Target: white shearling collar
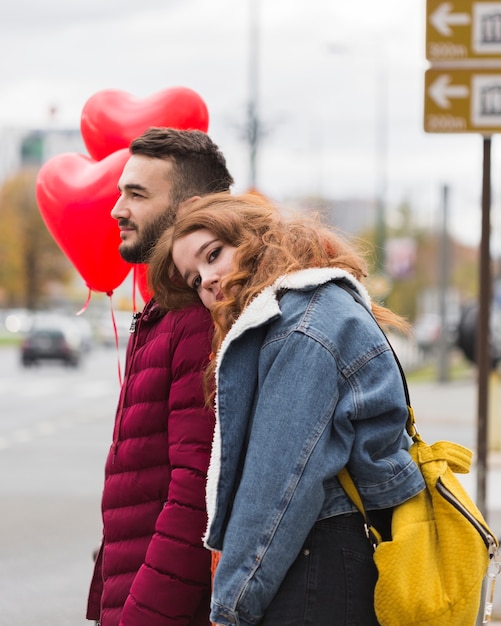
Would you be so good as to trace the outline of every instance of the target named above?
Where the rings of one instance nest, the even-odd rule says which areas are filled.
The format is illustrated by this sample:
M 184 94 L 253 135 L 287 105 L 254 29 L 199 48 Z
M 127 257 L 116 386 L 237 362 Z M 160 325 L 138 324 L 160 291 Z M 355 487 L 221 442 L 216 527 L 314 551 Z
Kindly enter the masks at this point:
M 359 294 L 368 308 L 371 308 L 371 300 L 366 288 L 351 274 L 345 270 L 338 268 L 309 268 L 281 276 L 271 285 L 266 288 L 252 300 L 235 322 L 226 336 L 221 346 L 218 357 L 218 361 L 230 343 L 250 328 L 254 328 L 259 326 L 280 313 L 279 303 L 276 296 L 277 292 L 284 289 L 297 290 L 324 284 L 330 281 L 343 279 L 349 283 Z

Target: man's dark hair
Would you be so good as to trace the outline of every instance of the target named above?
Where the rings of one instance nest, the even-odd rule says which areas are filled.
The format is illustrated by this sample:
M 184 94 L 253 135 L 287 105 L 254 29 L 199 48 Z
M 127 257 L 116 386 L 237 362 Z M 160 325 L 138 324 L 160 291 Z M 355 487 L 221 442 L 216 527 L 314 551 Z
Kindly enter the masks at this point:
M 170 128 L 160 128 L 154 127 L 148 129 L 145 133 L 133 141 L 130 146 L 130 153 L 171 161 L 173 165 L 172 173 L 173 183 L 171 201 L 174 206 L 193 196 L 228 191 L 234 181 L 227 168 L 225 159 L 218 147 L 205 132 L 197 130 L 182 130 Z

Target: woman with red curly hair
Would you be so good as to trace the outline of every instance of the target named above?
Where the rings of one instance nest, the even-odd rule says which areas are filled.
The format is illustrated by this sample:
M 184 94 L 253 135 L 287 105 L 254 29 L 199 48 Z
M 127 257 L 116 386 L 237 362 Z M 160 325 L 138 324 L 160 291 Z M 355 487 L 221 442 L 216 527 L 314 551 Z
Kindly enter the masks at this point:
M 181 308 L 198 299 L 211 311 L 215 325 L 213 358 L 206 373 L 208 401 L 216 400 L 216 426 L 207 485 L 208 525 L 204 545 L 220 554 L 212 592 L 211 619 L 216 625 L 271 626 L 376 626 L 373 597 L 377 575 L 371 546 L 364 532 L 363 520 L 339 484 L 337 474 L 347 464 L 374 524 L 385 537 L 390 533 L 392 509 L 424 488 L 420 472 L 410 457 L 405 429 L 407 408 L 401 376 L 390 347 L 378 324 L 405 328 L 405 321 L 384 307 L 372 303 L 362 281 L 366 272 L 363 259 L 340 235 L 316 218 L 285 216 L 271 203 L 258 195 L 217 194 L 194 201 L 159 241 L 150 263 L 150 286 L 165 309 Z

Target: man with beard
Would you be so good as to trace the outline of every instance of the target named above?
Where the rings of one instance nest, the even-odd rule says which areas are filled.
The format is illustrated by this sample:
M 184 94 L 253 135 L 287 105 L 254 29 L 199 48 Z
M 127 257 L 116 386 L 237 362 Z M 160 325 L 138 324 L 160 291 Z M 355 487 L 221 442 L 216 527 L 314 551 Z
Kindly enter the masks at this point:
M 210 553 L 201 546 L 206 524 L 205 487 L 214 423 L 213 413 L 205 406 L 202 377 L 211 349 L 212 323 L 210 315 L 202 305 L 191 306 L 182 311 L 165 311 L 151 298 L 140 315 L 135 315 L 127 351 L 124 379 L 118 403 L 111 447 L 105 466 L 105 478 L 102 501 L 103 539 L 97 556 L 88 601 L 87 618 L 103 626 L 209 626 Z M 191 199 L 214 192 L 228 191 L 233 181 L 221 152 L 206 134 L 200 131 L 184 131 L 167 128 L 151 128 L 130 144 L 131 155 L 119 180 L 120 196 L 111 214 L 117 220 L 121 238 L 120 255 L 130 263 L 147 263 L 151 252 L 162 233 L 173 222 L 180 207 L 188 207 Z

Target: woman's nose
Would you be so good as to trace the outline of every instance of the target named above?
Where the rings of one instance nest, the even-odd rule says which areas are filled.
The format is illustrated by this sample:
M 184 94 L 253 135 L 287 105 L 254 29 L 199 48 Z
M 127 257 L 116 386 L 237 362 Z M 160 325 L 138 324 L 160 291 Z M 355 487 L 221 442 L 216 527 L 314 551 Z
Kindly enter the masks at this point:
M 212 273 L 211 273 L 204 276 L 202 278 L 202 287 L 208 291 L 213 290 L 214 286 L 218 285 L 218 277 Z

